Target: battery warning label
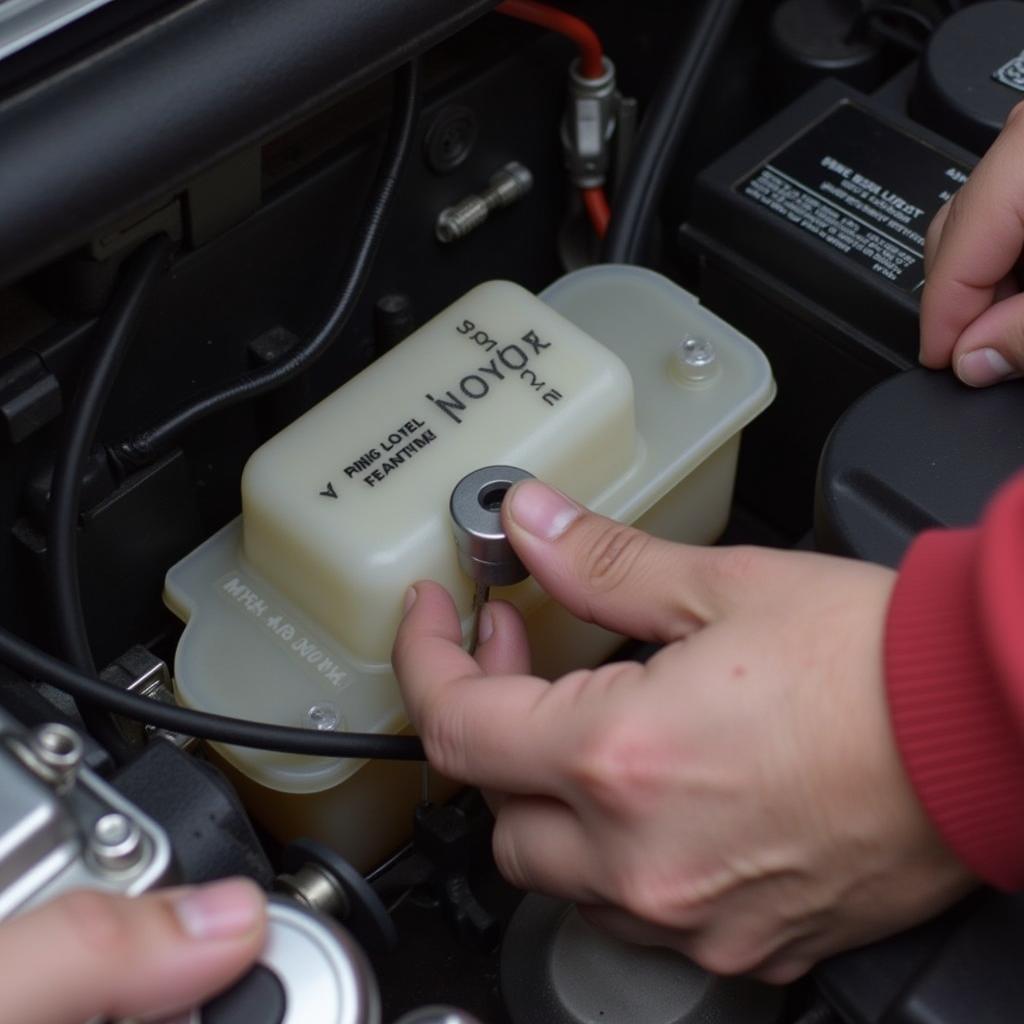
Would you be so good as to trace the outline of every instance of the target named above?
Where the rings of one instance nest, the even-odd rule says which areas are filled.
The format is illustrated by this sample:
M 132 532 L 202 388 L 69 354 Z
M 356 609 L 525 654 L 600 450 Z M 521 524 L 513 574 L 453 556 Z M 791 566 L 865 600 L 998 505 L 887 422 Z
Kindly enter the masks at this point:
M 915 293 L 924 282 L 924 236 L 931 218 L 966 180 L 968 169 L 932 147 L 882 121 L 859 107 L 844 103 L 764 164 L 738 187 L 743 194 L 839 252 L 906 291 Z

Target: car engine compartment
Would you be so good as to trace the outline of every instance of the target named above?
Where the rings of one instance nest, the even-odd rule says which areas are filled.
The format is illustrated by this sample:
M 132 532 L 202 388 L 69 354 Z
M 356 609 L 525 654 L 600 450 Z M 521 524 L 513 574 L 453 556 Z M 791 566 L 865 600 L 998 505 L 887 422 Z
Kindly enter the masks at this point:
M 790 987 L 716 976 L 674 954 L 616 943 L 591 928 L 569 904 L 512 890 L 490 859 L 491 817 L 480 794 L 428 776 L 387 662 L 403 587 L 427 575 L 450 585 L 468 630 L 482 587 L 505 587 L 527 615 L 544 676 L 653 649 L 628 638 L 584 634 L 516 575 L 472 576 L 449 533 L 448 494 L 471 470 L 520 465 L 615 517 L 691 543 L 745 543 L 826 551 L 894 566 L 921 529 L 969 524 L 1022 462 L 1021 381 L 976 393 L 916 364 L 926 225 L 968 175 L 1024 92 L 1024 6 L 1017 0 L 757 0 L 504 2 L 489 0 L 142 0 L 13 2 L 0 16 L 0 623 L 1 919 L 77 884 L 128 892 L 243 873 L 271 891 L 281 949 L 192 1021 L 543 1024 L 981 1024 L 1024 1019 L 1024 990 L 1016 965 L 1024 914 L 1019 898 L 983 890 L 923 927 L 830 960 Z M 32 840 L 15 840 L 39 806 L 49 817 Z M 496 515 L 494 474 L 479 507 Z

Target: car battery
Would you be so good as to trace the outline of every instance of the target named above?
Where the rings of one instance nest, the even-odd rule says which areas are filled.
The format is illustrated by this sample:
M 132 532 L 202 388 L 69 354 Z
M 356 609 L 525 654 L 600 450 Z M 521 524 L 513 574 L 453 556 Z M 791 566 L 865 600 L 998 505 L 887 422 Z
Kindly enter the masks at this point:
M 770 411 L 750 433 L 738 481 L 738 496 L 765 516 L 783 522 L 809 522 L 817 458 L 829 430 L 842 411 L 871 385 L 917 361 L 919 299 L 924 281 L 924 240 L 931 218 L 965 181 L 976 158 L 960 147 L 846 85 L 827 79 L 705 169 L 696 181 L 689 220 L 679 229 L 683 248 L 697 259 L 700 300 L 754 339 L 770 357 L 782 395 L 798 392 L 805 412 L 798 435 Z

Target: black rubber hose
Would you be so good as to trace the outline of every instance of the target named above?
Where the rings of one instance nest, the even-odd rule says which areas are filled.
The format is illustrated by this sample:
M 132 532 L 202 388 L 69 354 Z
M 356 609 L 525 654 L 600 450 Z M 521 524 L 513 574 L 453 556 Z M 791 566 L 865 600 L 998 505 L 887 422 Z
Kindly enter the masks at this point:
M 418 63 L 414 60 L 397 71 L 394 104 L 387 145 L 371 196 L 365 211 L 340 292 L 324 322 L 313 337 L 280 360 L 262 368 L 247 371 L 229 384 L 212 389 L 185 403 L 162 421 L 114 447 L 111 454 L 123 466 L 130 469 L 145 465 L 167 450 L 184 431 L 209 415 L 282 386 L 306 369 L 326 352 L 342 333 L 367 283 L 391 208 L 399 177 L 405 163 L 414 131 L 418 104 Z
M 647 244 L 666 184 L 708 78 L 715 67 L 730 29 L 742 6 L 742 0 L 703 0 L 693 29 L 681 39 L 680 47 L 667 61 L 668 70 L 658 87 L 639 128 L 624 175 L 614 194 L 610 226 L 604 250 L 605 261 L 615 263 L 639 263 L 645 258 Z
M 48 509 L 47 569 L 49 596 L 59 650 L 71 664 L 83 672 L 95 674 L 95 665 L 89 643 L 80 588 L 78 560 L 78 525 L 82 484 L 100 420 L 110 392 L 126 352 L 133 341 L 166 261 L 171 241 L 164 234 L 148 240 L 127 258 L 110 300 L 95 329 L 95 341 L 65 420 L 66 425 L 55 463 Z M 75 700 L 86 728 L 117 758 L 125 753 L 125 743 L 108 715 L 87 700 Z
M 304 755 L 344 758 L 420 761 L 426 758 L 419 738 L 375 734 L 339 733 L 273 725 L 190 710 L 140 696 L 103 682 L 46 653 L 0 627 L 0 660 L 26 677 L 45 682 L 74 696 L 76 700 L 103 708 L 109 712 L 168 731 L 238 746 Z

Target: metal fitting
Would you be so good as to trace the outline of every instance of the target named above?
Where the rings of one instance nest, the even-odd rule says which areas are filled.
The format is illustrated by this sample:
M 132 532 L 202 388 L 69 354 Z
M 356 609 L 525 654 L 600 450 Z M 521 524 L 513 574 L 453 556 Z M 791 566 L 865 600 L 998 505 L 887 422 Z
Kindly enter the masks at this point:
M 29 737 L 29 745 L 33 754 L 45 767 L 58 788 L 72 782 L 84 756 L 84 743 L 76 731 L 61 723 L 46 723 L 36 728 Z
M 120 812 L 111 812 L 100 817 L 94 824 L 90 839 L 90 851 L 97 864 L 106 871 L 114 873 L 123 873 L 137 867 L 145 849 L 143 834 L 138 824 Z
M 450 243 L 466 236 L 484 223 L 493 211 L 510 205 L 525 196 L 532 189 L 533 177 L 529 169 L 520 163 L 513 161 L 508 163 L 492 176 L 486 189 L 479 194 L 470 194 L 452 206 L 445 208 L 438 216 L 435 228 L 436 238 L 443 243 Z
M 580 188 L 591 188 L 603 185 L 609 170 L 612 150 L 611 143 L 618 120 L 620 99 L 616 85 L 616 75 L 613 63 L 605 56 L 604 72 L 599 78 L 589 79 L 580 75 L 580 63 L 577 58 L 569 68 L 569 104 L 561 131 L 566 168 L 572 183 Z
M 165 662 L 144 646 L 137 645 L 130 648 L 119 658 L 101 671 L 101 678 L 106 682 L 139 696 L 170 705 L 176 706 L 169 669 Z M 133 746 L 140 746 L 155 735 L 161 736 L 186 751 L 196 745 L 196 738 L 167 731 L 115 715 L 115 721 L 122 736 Z
M 302 865 L 292 873 L 278 875 L 273 884 L 273 889 L 298 903 L 307 909 L 337 920 L 344 920 L 350 914 L 350 902 L 343 888 L 330 873 L 315 863 L 309 862 Z
M 84 744 L 79 735 L 72 729 L 60 723 L 45 723 L 26 735 L 5 732 L 0 740 L 25 768 L 59 793 L 63 793 L 73 786 L 79 768 L 84 758 Z

